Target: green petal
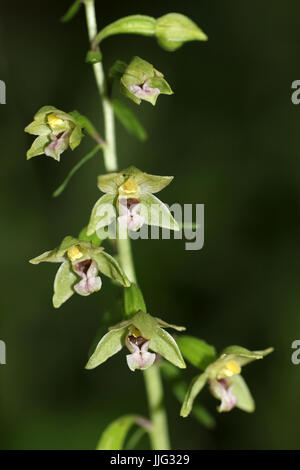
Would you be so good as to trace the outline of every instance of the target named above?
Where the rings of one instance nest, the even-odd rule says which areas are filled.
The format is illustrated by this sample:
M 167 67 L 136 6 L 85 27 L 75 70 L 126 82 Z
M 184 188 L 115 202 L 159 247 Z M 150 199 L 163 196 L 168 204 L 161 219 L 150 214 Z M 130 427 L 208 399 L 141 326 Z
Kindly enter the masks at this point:
M 140 173 L 135 176 L 135 179 L 137 183 L 140 187 L 142 192 L 151 193 L 156 193 L 160 191 L 170 184 L 174 177 L 172 176 L 162 176 L 149 174 L 142 172 L 138 172 Z
M 158 324 L 155 318 L 151 316 L 151 315 L 142 311 L 139 311 L 133 318 L 132 316 L 131 322 L 141 333 L 142 337 L 149 340 L 155 335 L 159 328 Z
M 87 230 L 88 237 L 101 228 L 109 225 L 116 217 L 116 213 L 113 207 L 115 196 L 116 195 L 108 193 L 103 195 L 96 203 L 93 208 Z
M 28 160 L 36 156 L 44 154 L 44 150 L 46 146 L 50 141 L 49 137 L 45 135 L 41 135 L 35 139 L 30 148 L 27 152 L 27 158 Z
M 149 348 L 155 352 L 159 354 L 179 368 L 186 368 L 186 366 L 182 356 L 179 348 L 174 338 L 166 331 L 160 328 L 158 328 L 155 333 L 150 340 Z
M 180 415 L 183 417 L 187 417 L 190 413 L 192 409 L 194 400 L 203 388 L 207 381 L 207 375 L 206 373 L 202 373 L 194 378 L 191 383 L 186 394 L 181 410 Z
M 231 377 L 230 380 L 233 386 L 233 395 L 235 395 L 237 399 L 236 407 L 244 411 L 249 413 L 254 412 L 255 408 L 255 402 L 245 381 L 241 375 L 238 374 Z
M 98 266 L 99 271 L 110 278 L 116 281 L 125 287 L 129 287 L 130 283 L 122 269 L 115 259 L 111 256 L 104 252 L 93 255 L 93 258 L 96 262 Z
M 149 193 L 144 193 L 141 197 L 141 214 L 145 219 L 145 223 L 149 225 L 153 225 L 172 230 L 178 231 L 179 227 L 177 223 L 173 217 L 170 211 L 165 204 L 153 195 Z
M 124 343 L 125 337 L 127 331 L 125 327 L 121 329 L 109 331 L 105 336 L 103 336 L 89 360 L 86 366 L 86 369 L 92 369 L 100 365 L 112 356 L 114 355 L 122 349 Z
M 70 137 L 69 141 L 69 145 L 72 151 L 73 150 L 80 144 L 80 143 L 83 137 L 82 131 L 78 125 L 76 125 Z
M 43 118 L 39 118 L 41 119 L 35 120 L 31 123 L 25 128 L 25 132 L 26 132 L 33 135 L 49 135 L 51 132 L 51 130 L 47 124 L 46 124 L 44 119 Z
M 69 261 L 65 261 L 60 267 L 56 275 L 54 283 L 54 289 L 53 304 L 55 308 L 58 308 L 71 297 L 74 293 L 73 287 L 77 280 L 77 277 L 73 271 L 71 263 Z
M 98 187 L 102 192 L 106 193 L 117 194 L 118 192 L 118 187 L 122 185 L 125 181 L 127 177 L 124 177 L 122 173 L 109 173 L 104 175 L 100 175 L 98 178 Z

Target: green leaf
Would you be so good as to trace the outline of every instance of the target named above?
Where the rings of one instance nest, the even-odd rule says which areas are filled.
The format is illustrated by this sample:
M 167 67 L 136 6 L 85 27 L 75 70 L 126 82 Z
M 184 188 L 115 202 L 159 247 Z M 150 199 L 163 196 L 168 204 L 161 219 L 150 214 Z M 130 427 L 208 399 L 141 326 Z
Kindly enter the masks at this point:
M 161 47 L 168 51 L 174 51 L 182 46 L 185 42 L 194 40 L 201 41 L 207 41 L 207 36 L 194 22 L 184 15 L 176 13 L 170 13 L 165 15 L 164 15 L 156 20 L 156 36 Z
M 235 395 L 237 399 L 237 403 L 236 406 L 240 409 L 244 411 L 249 413 L 254 412 L 255 408 L 255 402 L 245 381 L 241 375 L 239 374 L 231 376 L 230 381 L 233 385 L 233 395 Z
M 113 107 L 115 115 L 128 132 L 136 137 L 140 140 L 143 141 L 147 139 L 147 134 L 144 128 L 139 121 L 135 115 L 125 104 L 120 101 L 115 99 L 113 102 Z
M 112 330 L 110 331 L 102 337 L 95 350 L 85 367 L 87 369 L 93 369 L 105 362 L 108 359 L 117 353 L 122 349 L 127 331 L 125 327 L 117 330 Z
M 216 360 L 217 354 L 214 346 L 210 345 L 203 340 L 191 336 L 185 335 L 178 338 L 178 344 L 183 355 L 192 365 L 202 370 L 205 370 L 207 366 L 211 363 Z
M 147 36 L 154 36 L 156 29 L 156 20 L 150 16 L 142 15 L 132 15 L 130 16 L 124 17 L 110 24 L 105 27 L 97 34 L 93 43 L 94 47 L 106 38 L 113 35 L 120 34 L 137 34 Z
M 81 231 L 78 237 L 79 241 L 86 242 L 90 242 L 97 246 L 100 246 L 103 241 L 102 239 L 98 238 L 97 234 L 95 233 L 92 235 L 88 236 L 87 233 L 87 227 L 84 227 Z
M 96 450 L 122 450 L 128 433 L 133 425 L 137 424 L 138 416 L 134 415 L 125 415 L 112 422 L 104 431 L 97 446 Z
M 94 258 L 97 263 L 99 271 L 125 287 L 129 287 L 130 283 L 122 269 L 116 260 L 111 256 L 105 252 L 94 255 Z
M 93 157 L 95 156 L 97 152 L 101 149 L 101 145 L 97 145 L 76 164 L 71 170 L 61 185 L 54 191 L 53 196 L 54 197 L 58 197 L 66 188 L 71 179 L 78 170 L 88 161 Z
M 93 207 L 87 231 L 87 235 L 91 235 L 99 229 L 109 225 L 116 217 L 116 212 L 114 207 L 115 195 L 109 193 L 103 195 L 96 203 Z
M 79 11 L 81 6 L 82 6 L 82 1 L 80 0 L 75 0 L 75 1 L 70 7 L 67 11 L 65 15 L 61 18 L 61 22 L 65 23 L 70 21 Z
M 57 272 L 54 283 L 53 307 L 58 308 L 71 297 L 74 293 L 73 287 L 77 280 L 77 276 L 75 274 L 72 269 L 71 263 L 69 261 L 65 261 L 60 267 Z
M 125 317 L 130 317 L 135 314 L 140 310 L 144 312 L 146 312 L 147 311 L 143 295 L 140 289 L 136 284 L 132 283 L 128 288 L 124 289 L 124 305 Z
M 186 394 L 181 410 L 180 415 L 183 417 L 187 417 L 190 413 L 192 411 L 193 403 L 195 399 L 205 385 L 207 381 L 207 375 L 206 373 L 202 373 L 194 378 L 191 383 Z
M 176 366 L 180 368 L 187 368 L 181 354 L 180 350 L 174 338 L 166 331 L 160 328 L 158 328 L 153 336 L 151 337 L 149 347 L 150 349 L 159 354 L 167 360 Z
M 141 196 L 141 209 L 140 216 L 144 217 L 146 225 L 151 225 L 158 226 L 163 228 L 172 230 L 177 231 L 179 230 L 179 226 L 166 205 L 151 193 L 143 193 Z
M 102 53 L 98 50 L 89 50 L 86 56 L 86 63 L 91 64 L 93 64 L 92 65 L 97 63 L 102 62 Z

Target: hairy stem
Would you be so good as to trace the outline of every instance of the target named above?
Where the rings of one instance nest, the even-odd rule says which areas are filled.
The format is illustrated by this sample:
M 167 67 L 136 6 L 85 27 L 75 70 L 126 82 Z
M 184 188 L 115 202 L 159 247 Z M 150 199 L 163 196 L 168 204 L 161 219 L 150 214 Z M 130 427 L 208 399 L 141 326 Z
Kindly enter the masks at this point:
M 150 432 L 151 445 L 153 450 L 169 450 L 169 443 L 168 430 L 166 413 L 163 404 L 163 389 L 158 365 L 154 365 L 148 369 L 144 373 L 146 388 L 152 423 L 152 428 Z M 102 103 L 105 128 L 105 137 L 106 145 L 104 148 L 104 162 L 106 171 L 116 171 L 118 168 L 116 149 L 116 140 L 113 108 L 110 100 L 107 94 L 107 87 L 104 73 L 102 63 L 100 62 L 93 65 L 94 72 L 98 89 Z M 136 278 L 131 247 L 130 240 L 128 237 L 124 239 L 119 238 L 117 241 L 120 260 L 123 269 L 131 282 L 136 282 Z M 97 26 L 94 0 L 84 0 L 89 38 L 92 43 L 97 33 Z

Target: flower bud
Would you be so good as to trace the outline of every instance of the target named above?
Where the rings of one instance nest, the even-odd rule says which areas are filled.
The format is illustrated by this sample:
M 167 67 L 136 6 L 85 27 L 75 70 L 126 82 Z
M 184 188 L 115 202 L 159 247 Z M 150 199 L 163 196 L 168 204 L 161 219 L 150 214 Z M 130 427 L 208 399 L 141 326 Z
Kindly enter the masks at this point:
M 174 51 L 182 46 L 185 42 L 194 40 L 203 41 L 207 41 L 207 36 L 194 22 L 184 15 L 176 13 L 169 13 L 157 19 L 156 24 L 156 36 L 161 47 L 168 51 Z

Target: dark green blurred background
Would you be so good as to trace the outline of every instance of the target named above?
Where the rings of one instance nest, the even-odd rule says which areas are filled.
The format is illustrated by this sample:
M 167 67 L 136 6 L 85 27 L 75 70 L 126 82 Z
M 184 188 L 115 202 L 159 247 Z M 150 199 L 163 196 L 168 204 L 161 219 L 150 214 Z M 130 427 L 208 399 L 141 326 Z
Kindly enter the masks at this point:
M 103 2 L 97 1 L 99 24 L 104 25 L 123 15 L 142 13 L 157 17 L 170 11 L 178 11 L 192 17 L 210 37 L 208 43 L 189 43 L 174 54 L 161 50 L 154 39 L 124 36 L 107 39 L 103 48 L 106 69 L 116 59 L 128 60 L 134 55 L 141 55 L 163 72 L 175 91 L 174 97 L 161 97 L 155 109 L 146 103 L 135 110 L 150 133 L 148 143 L 141 144 L 118 127 L 118 146 L 120 165 L 125 167 L 132 163 L 148 172 L 175 175 L 175 180 L 161 195 L 165 202 L 205 203 L 205 247 L 199 252 L 185 251 L 183 241 L 136 241 L 134 248 L 138 277 L 146 297 L 149 311 L 170 321 L 188 326 L 188 333 L 204 338 L 219 349 L 231 344 L 240 344 L 250 349 L 260 349 L 273 345 L 277 350 L 262 362 L 251 365 L 245 370 L 245 376 L 256 399 L 257 409 L 251 416 L 235 409 L 231 414 L 217 415 L 217 430 L 208 431 L 192 419 L 179 419 L 179 405 L 166 388 L 173 446 L 177 449 L 299 449 L 299 402 L 300 368 L 291 363 L 291 342 L 300 338 L 300 222 L 300 108 L 291 104 L 291 82 L 300 78 L 300 1 L 251 0 L 242 2 L 237 0 L 166 1 L 162 2 Z M 25 154 L 33 138 L 22 132 L 40 106 L 52 104 L 67 111 L 78 109 L 100 125 L 99 104 L 91 67 L 84 63 L 88 43 L 83 12 L 66 26 L 58 21 L 72 1 L 1 2 L 0 77 L 7 85 L 7 105 L 0 105 L 1 169 L 1 255 L 0 338 L 7 342 L 7 365 L 0 367 L 0 448 L 5 449 L 29 449 L 94 448 L 102 429 L 113 419 L 127 412 L 147 413 L 142 374 L 128 371 L 124 351 L 94 371 L 84 371 L 89 348 L 101 324 L 102 315 L 114 305 L 120 293 L 106 279 L 101 294 L 83 298 L 75 296 L 58 311 L 51 306 L 52 288 L 56 265 L 31 266 L 28 259 L 56 246 L 65 234 L 76 234 L 86 224 L 91 208 L 99 194 L 95 177 L 104 169 L 100 156 L 92 160 L 74 178 L 63 196 L 54 200 L 51 195 L 73 164 L 93 145 L 88 139 L 74 152 L 64 154 L 60 165 L 48 158 L 38 158 L 26 163 Z M 217 403 L 205 390 L 202 401 L 214 414 Z M 185 376 L 192 377 L 196 372 L 190 367 Z

